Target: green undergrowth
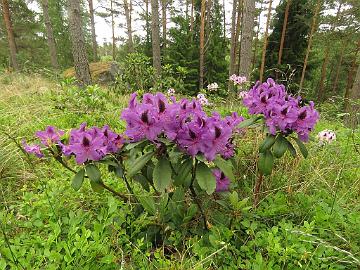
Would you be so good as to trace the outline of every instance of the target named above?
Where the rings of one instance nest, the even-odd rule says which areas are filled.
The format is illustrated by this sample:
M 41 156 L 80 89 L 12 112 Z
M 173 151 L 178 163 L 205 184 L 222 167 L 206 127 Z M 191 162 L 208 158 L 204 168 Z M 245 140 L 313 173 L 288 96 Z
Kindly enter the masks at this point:
M 180 227 L 165 223 L 154 226 L 155 220 L 135 203 L 125 203 L 105 192 L 101 194 L 94 193 L 87 184 L 77 193 L 70 186 L 71 173 L 53 162 L 47 163 L 28 157 L 17 147 L 22 138 L 30 138 L 35 131 L 51 124 L 63 129 L 70 129 L 85 121 L 90 125 L 109 125 L 120 133 L 125 125 L 119 121 L 120 110 L 126 106 L 128 96 L 120 96 L 105 89 L 93 86 L 80 92 L 68 82 L 55 83 L 36 76 L 32 79 L 22 75 L 0 78 L 0 88 L 7 89 L 0 94 L 0 192 L 1 196 L 0 213 L 1 222 L 0 251 L 0 269 L 330 269 L 358 269 L 360 265 L 360 173 L 359 132 L 345 128 L 338 119 L 321 120 L 313 134 L 324 129 L 333 129 L 337 135 L 337 141 L 330 145 L 320 146 L 315 137 L 308 143 L 309 155 L 307 159 L 290 157 L 278 161 L 272 174 L 264 178 L 259 205 L 255 210 L 252 204 L 252 190 L 257 176 L 256 171 L 257 148 L 262 139 L 259 131 L 250 130 L 239 136 L 235 169 L 236 179 L 231 188 L 239 194 L 215 195 L 220 199 L 227 195 L 231 206 L 203 205 L 209 219 L 210 231 L 200 230 L 202 221 L 199 215 Z M 232 110 L 245 112 L 239 103 L 219 103 L 214 107 L 224 115 Z M 125 190 L 124 185 L 108 175 L 104 181 L 116 190 Z

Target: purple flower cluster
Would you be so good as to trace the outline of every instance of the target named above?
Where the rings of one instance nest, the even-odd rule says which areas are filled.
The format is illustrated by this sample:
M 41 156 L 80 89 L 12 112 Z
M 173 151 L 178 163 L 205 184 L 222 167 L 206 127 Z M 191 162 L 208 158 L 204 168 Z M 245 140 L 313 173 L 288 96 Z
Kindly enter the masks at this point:
M 74 154 L 77 163 L 81 164 L 87 161 L 98 161 L 106 155 L 110 153 L 116 153 L 122 146 L 124 142 L 123 138 L 118 134 L 110 130 L 109 126 L 105 126 L 101 129 L 97 127 L 86 128 L 86 123 L 82 123 L 79 129 L 71 129 L 69 141 L 67 145 L 61 143 L 62 150 L 65 155 L 69 155 Z
M 52 145 L 60 142 L 60 138 L 64 135 L 64 131 L 60 130 L 57 130 L 55 127 L 51 126 L 47 126 L 45 130 L 43 131 L 37 131 L 35 134 L 36 136 L 40 141 L 42 143 L 38 144 L 28 145 L 25 140 L 21 141 L 25 151 L 30 154 L 33 154 L 40 158 L 44 156 L 44 155 L 41 150 L 41 147 L 49 147 Z
M 296 132 L 300 140 L 307 141 L 309 137 L 309 134 L 313 129 L 319 118 L 319 113 L 314 108 L 314 103 L 311 101 L 307 106 L 301 106 L 301 98 L 299 97 L 295 98 L 287 94 L 284 85 L 276 84 L 273 79 L 269 78 L 266 82 L 262 83 L 258 81 L 243 100 L 244 105 L 249 108 L 249 114 L 263 114 L 265 117 L 267 125 L 271 134 L 275 135 L 277 131 L 287 134 L 292 132 Z
M 218 169 L 213 169 L 212 172 L 215 177 L 216 181 L 216 190 L 214 191 L 219 192 L 227 191 L 229 190 L 230 180 L 228 177 L 226 177 L 222 171 Z
M 131 97 L 128 107 L 122 112 L 121 117 L 127 124 L 125 134 L 132 141 L 139 141 L 143 139 L 147 139 L 151 141 L 156 141 L 159 136 L 164 135 L 170 140 L 175 142 L 178 146 L 192 156 L 202 153 L 209 160 L 213 160 L 217 154 L 221 154 L 224 158 L 228 158 L 232 156 L 234 151 L 234 147 L 231 143 L 232 134 L 236 127 L 243 119 L 243 118 L 234 113 L 223 120 L 217 112 L 209 116 L 203 111 L 200 102 L 194 99 L 192 100 L 183 99 L 178 102 L 173 96 L 169 102 L 163 94 L 159 93 L 153 95 L 148 93 L 144 95 L 141 103 L 138 103 L 135 92 Z

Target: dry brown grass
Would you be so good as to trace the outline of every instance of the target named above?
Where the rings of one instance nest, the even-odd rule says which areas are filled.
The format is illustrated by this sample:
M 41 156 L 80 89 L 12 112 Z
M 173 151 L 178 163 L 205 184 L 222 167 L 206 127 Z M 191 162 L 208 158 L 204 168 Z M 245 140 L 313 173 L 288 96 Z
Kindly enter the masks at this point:
M 96 81 L 99 77 L 100 75 L 109 71 L 111 64 L 111 62 L 94 62 L 89 64 L 92 78 Z M 74 67 L 67 69 L 63 72 L 63 75 L 66 79 L 67 78 L 75 77 L 75 71 Z

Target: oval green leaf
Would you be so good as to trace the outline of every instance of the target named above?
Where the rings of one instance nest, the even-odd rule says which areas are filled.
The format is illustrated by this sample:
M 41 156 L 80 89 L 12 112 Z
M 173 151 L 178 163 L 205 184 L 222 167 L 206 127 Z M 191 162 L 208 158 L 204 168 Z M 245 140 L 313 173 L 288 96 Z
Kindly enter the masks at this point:
M 272 149 L 273 149 L 273 153 L 276 158 L 281 158 L 283 156 L 287 149 L 288 148 L 287 143 L 287 139 L 280 135 L 277 137 Z
M 196 178 L 197 182 L 202 190 L 206 191 L 206 193 L 210 195 L 211 194 L 215 191 L 216 187 L 216 180 L 211 170 L 207 165 L 203 163 L 199 163 L 196 169 Z
M 305 159 L 306 157 L 307 159 L 308 153 L 308 151 L 306 147 L 300 139 L 296 138 L 294 138 L 294 139 L 298 146 L 300 151 Z
M 137 158 L 134 162 L 133 166 L 129 169 L 128 176 L 131 177 L 133 176 L 145 166 L 151 159 L 154 154 L 154 152 L 149 152 Z
M 274 161 L 274 159 L 272 154 L 269 150 L 259 154 L 258 167 L 260 171 L 264 175 L 270 175 L 273 167 Z
M 262 143 L 259 148 L 259 152 L 261 153 L 266 151 L 271 148 L 271 147 L 275 142 L 275 138 L 277 138 L 273 135 L 270 134 L 268 135 L 267 136 Z
M 172 172 L 171 168 L 170 163 L 166 158 L 162 157 L 158 161 L 155 166 L 153 173 L 153 180 L 155 188 L 160 192 L 164 192 L 167 187 L 171 184 L 171 176 Z
M 193 161 L 192 159 L 186 159 L 180 166 L 178 170 L 177 174 L 174 180 L 174 185 L 179 186 L 183 185 L 184 184 L 186 179 L 190 176 L 192 167 Z
M 85 174 L 85 171 L 86 170 L 82 169 L 78 171 L 75 175 L 72 180 L 71 186 L 72 186 L 74 190 L 78 191 L 81 187 L 82 186 Z
M 233 167 L 231 161 L 225 160 L 219 156 L 213 161 L 218 168 L 232 181 L 235 181 L 235 178 L 233 172 Z

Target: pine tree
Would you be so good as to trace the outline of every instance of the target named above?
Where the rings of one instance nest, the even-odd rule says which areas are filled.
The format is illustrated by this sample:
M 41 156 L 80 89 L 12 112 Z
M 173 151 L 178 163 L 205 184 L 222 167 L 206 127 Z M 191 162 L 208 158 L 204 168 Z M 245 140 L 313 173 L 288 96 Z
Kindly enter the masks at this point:
M 80 0 L 68 0 L 69 27 L 72 44 L 72 50 L 74 61 L 75 73 L 80 85 L 82 86 L 91 84 L 91 77 L 88 59 L 86 50 L 85 41 L 82 25 L 82 20 L 81 11 Z
M 59 67 L 58 61 L 57 58 L 57 53 L 54 35 L 53 31 L 53 27 L 50 19 L 49 12 L 49 4 L 48 0 L 41 0 L 41 4 L 43 12 L 45 26 L 46 26 L 47 39 L 49 50 L 51 63 L 54 69 L 58 69 Z
M 96 37 L 95 22 L 94 13 L 93 0 L 88 0 L 89 7 L 90 19 L 91 33 L 92 41 L 92 45 L 93 55 L 94 61 L 97 61 L 98 58 L 97 53 L 97 44 Z
M 240 44 L 240 55 L 239 70 L 239 74 L 250 78 L 251 69 L 251 65 L 253 38 L 253 32 L 255 16 L 255 0 L 244 0 L 242 32 Z
M 268 37 L 268 32 L 270 21 L 271 16 L 272 0 L 269 0 L 268 11 L 266 24 L 264 36 L 263 46 L 262 53 L 262 57 L 260 70 L 260 74 L 259 79 L 261 83 L 263 80 L 264 71 L 265 63 L 265 59 L 267 47 Z
M 159 11 L 158 0 L 151 0 L 151 14 L 152 22 L 151 26 L 152 38 L 153 66 L 155 70 L 157 76 L 160 76 L 161 72 L 161 62 L 160 41 L 160 37 L 159 16 Z
M 19 68 L 16 55 L 17 53 L 17 49 L 15 41 L 14 33 L 10 15 L 10 10 L 8 0 L 2 0 L 2 6 L 4 21 L 6 27 L 8 39 L 11 63 L 12 67 L 16 70 L 20 69 Z

